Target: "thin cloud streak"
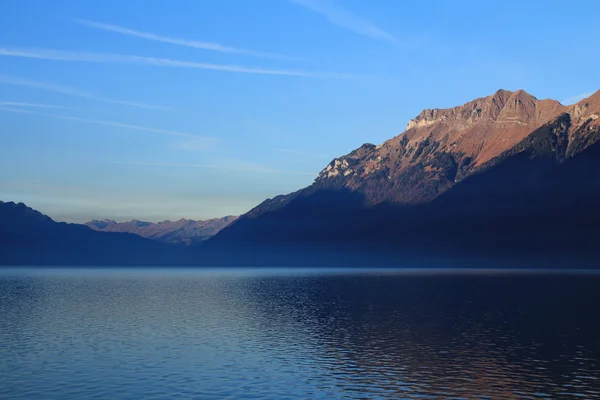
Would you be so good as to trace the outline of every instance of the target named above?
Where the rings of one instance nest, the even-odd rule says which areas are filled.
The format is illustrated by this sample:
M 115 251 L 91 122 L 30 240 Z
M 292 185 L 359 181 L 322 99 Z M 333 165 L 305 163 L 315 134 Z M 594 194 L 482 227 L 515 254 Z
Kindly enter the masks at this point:
M 56 105 L 41 104 L 35 103 L 20 102 L 4 101 L 0 101 L 0 106 L 10 106 L 25 107 L 42 108 L 63 109 L 73 109 L 72 107 L 68 107 Z
M 594 92 L 587 92 L 572 96 L 561 101 L 562 105 L 571 105 L 576 103 L 594 94 Z
M 102 125 L 127 129 L 157 133 L 174 136 L 198 139 L 206 140 L 208 142 L 216 141 L 217 139 L 213 137 L 196 135 L 183 132 L 146 127 L 137 125 L 127 124 L 111 121 L 90 119 L 71 116 L 67 116 L 35 112 L 27 110 L 16 109 L 7 107 L 0 107 L 0 110 L 11 112 L 32 114 L 51 118 L 81 122 L 98 125 Z
M 169 167 L 180 168 L 195 168 L 214 169 L 232 171 L 237 171 L 261 173 L 278 173 L 289 174 L 308 175 L 315 176 L 317 173 L 294 171 L 289 171 L 273 169 L 250 163 L 242 163 L 242 165 L 212 164 L 196 164 L 174 163 L 143 162 L 142 162 L 117 162 L 120 164 L 147 166 Z
M 89 119 L 69 116 L 53 116 L 53 117 L 61 119 L 84 122 L 92 124 L 103 125 L 122 128 L 134 130 L 144 131 L 169 135 L 176 136 L 192 138 L 201 138 L 210 139 L 207 137 L 203 137 L 193 134 L 175 131 L 159 129 L 135 125 L 121 123 L 109 121 Z M 211 141 L 215 138 L 210 138 Z
M 354 74 L 328 73 L 317 73 L 294 70 L 269 69 L 249 67 L 234 65 L 214 64 L 184 61 L 161 58 L 104 53 L 61 51 L 42 49 L 0 48 L 0 56 L 19 57 L 37 59 L 78 62 L 103 63 L 145 65 L 164 67 L 187 68 L 213 70 L 242 73 L 274 75 L 280 75 L 319 78 L 342 79 L 373 78 Z
M 108 103 L 123 105 L 140 108 L 154 109 L 166 111 L 174 111 L 170 108 L 161 106 L 150 105 L 142 103 L 118 100 L 97 96 L 90 93 L 69 87 L 42 82 L 29 80 L 7 75 L 0 75 L 0 84 L 16 85 L 17 86 L 28 87 L 67 95 L 77 97 Z
M 17 109 L 10 107 L 8 107 L 0 106 L 0 110 L 3 111 L 18 113 L 32 114 L 36 114 L 35 112 L 28 110 Z
M 222 44 L 177 38 L 159 35 L 152 33 L 139 31 L 120 26 L 82 19 L 74 19 L 76 23 L 97 29 L 145 39 L 153 41 L 166 43 L 193 48 L 213 51 L 232 54 L 238 54 L 269 58 L 283 59 L 299 61 L 306 61 L 305 59 L 264 52 L 250 50 L 221 45 Z
M 295 3 L 317 13 L 324 15 L 332 23 L 337 26 L 374 39 L 395 43 L 397 43 L 397 39 L 377 26 L 373 23 L 365 19 L 359 15 L 339 5 L 333 0 L 290 0 Z

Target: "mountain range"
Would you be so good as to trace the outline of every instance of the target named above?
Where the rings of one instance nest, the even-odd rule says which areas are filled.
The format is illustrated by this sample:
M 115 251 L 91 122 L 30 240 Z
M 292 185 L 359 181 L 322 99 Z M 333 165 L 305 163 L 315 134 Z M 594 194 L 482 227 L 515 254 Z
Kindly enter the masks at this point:
M 346 189 L 364 196 L 365 207 L 382 203 L 405 204 L 416 204 L 430 202 L 465 178 L 494 166 L 507 156 L 506 152 L 523 146 L 525 139 L 546 124 L 552 124 L 562 117 L 568 119 L 567 146 L 561 158 L 570 158 L 597 140 L 591 132 L 596 131 L 600 122 L 600 91 L 572 106 L 564 106 L 554 100 L 539 100 L 522 90 L 514 92 L 499 90 L 494 95 L 474 100 L 461 106 L 448 109 L 425 109 L 414 119 L 409 122 L 404 132 L 380 145 L 365 144 L 348 154 L 333 160 L 319 174 L 311 186 L 291 194 L 267 200 L 243 216 L 255 216 L 263 212 L 278 208 L 297 197 L 303 197 L 325 190 L 339 190 Z
M 93 230 L 105 232 L 119 232 L 132 233 L 147 238 L 167 243 L 190 245 L 205 240 L 218 232 L 236 220 L 238 216 L 226 216 L 226 217 L 204 220 L 197 220 L 181 219 L 177 221 L 170 221 L 168 220 L 156 223 L 136 220 L 132 220 L 127 222 L 117 222 L 113 220 L 105 219 L 101 221 L 95 219 L 84 224 Z
M 425 256 L 535 259 L 580 258 L 592 259 L 599 251 L 596 242 L 596 231 L 600 217 L 600 120 L 600 91 L 572 106 L 564 106 L 553 100 L 539 100 L 521 90 L 514 92 L 500 90 L 493 95 L 478 99 L 455 108 L 426 110 L 409 122 L 404 132 L 380 145 L 366 144 L 346 155 L 335 159 L 320 172 L 312 185 L 293 193 L 266 200 L 207 242 L 217 252 L 233 244 L 244 248 L 248 255 L 295 252 L 302 255 L 308 252 L 342 254 L 350 252 L 365 255 L 366 262 L 381 258 L 386 261 L 405 257 L 418 258 Z
M 128 233 L 107 233 L 95 231 L 84 225 L 55 222 L 49 217 L 20 203 L 0 201 L 0 265 L 69 266 L 137 266 L 182 264 L 190 263 L 184 248 L 158 242 Z
M 521 260 L 541 266 L 560 260 L 566 265 L 597 266 L 596 260 L 600 253 L 596 234 L 600 218 L 600 91 L 573 105 L 565 106 L 554 100 L 539 100 L 524 91 L 500 91 L 450 109 L 426 109 L 408 123 L 405 131 L 380 145 L 365 144 L 348 154 L 332 160 L 318 175 L 311 186 L 266 200 L 201 244 L 184 247 L 172 260 L 201 265 L 287 265 L 312 263 L 355 265 L 398 265 L 407 261 L 436 259 Z M 20 225 L 16 219 L 8 225 L 3 221 L 3 245 L 10 255 L 11 228 Z M 106 226 L 93 220 L 94 229 L 105 230 Z M 111 236 L 117 233 L 93 232 Z

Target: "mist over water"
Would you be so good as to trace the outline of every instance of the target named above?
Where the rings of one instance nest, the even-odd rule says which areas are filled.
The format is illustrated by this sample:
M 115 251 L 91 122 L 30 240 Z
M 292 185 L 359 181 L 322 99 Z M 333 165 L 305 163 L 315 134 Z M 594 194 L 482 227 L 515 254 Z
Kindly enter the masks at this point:
M 578 398 L 600 398 L 600 321 L 596 318 L 600 298 L 600 275 L 591 272 L 567 273 L 488 271 L 475 273 L 444 271 L 269 269 L 177 270 L 0 270 L 0 397 L 57 399 L 72 398 L 278 398 Z

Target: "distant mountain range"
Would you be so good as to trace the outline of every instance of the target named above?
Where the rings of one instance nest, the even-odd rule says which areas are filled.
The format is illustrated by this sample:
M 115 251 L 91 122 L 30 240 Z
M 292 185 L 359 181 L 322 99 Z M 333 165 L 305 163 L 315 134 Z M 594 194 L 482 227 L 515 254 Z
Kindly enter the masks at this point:
M 165 253 L 175 248 L 182 252 L 171 258 L 174 262 L 209 265 L 406 265 L 417 260 L 524 260 L 526 266 L 546 266 L 558 262 L 563 266 L 599 266 L 598 228 L 600 217 L 600 91 L 574 105 L 564 106 L 553 100 L 539 100 L 521 90 L 514 92 L 500 90 L 494 94 L 453 108 L 425 110 L 409 122 L 404 132 L 380 145 L 366 144 L 346 155 L 335 159 L 320 172 L 311 186 L 292 193 L 266 200 L 201 244 L 184 247 L 164 245 Z M 19 231 L 28 227 L 17 218 L 8 223 L 2 220 L 2 244 L 8 255 L 12 254 L 13 229 Z M 69 242 L 57 231 L 51 238 L 66 249 L 83 245 Z M 96 229 L 105 230 L 110 224 L 92 221 Z M 160 228 L 152 227 L 147 232 L 159 232 Z M 22 248 L 27 249 L 27 242 L 21 241 Z M 122 256 L 107 248 L 117 258 Z M 118 240 L 129 241 L 129 235 Z M 4 254 L 0 262 L 7 264 Z
M 185 247 L 169 245 L 128 233 L 107 233 L 95 231 L 84 225 L 55 222 L 49 217 L 20 203 L 0 201 L 0 265 L 67 266 L 136 266 L 189 264 L 191 259 Z
M 227 217 L 206 220 L 202 221 L 183 219 L 176 221 L 166 221 L 155 223 L 136 220 L 125 222 L 117 222 L 113 220 L 106 219 L 101 221 L 95 220 L 85 223 L 85 225 L 96 231 L 109 232 L 121 232 L 132 233 L 147 238 L 167 243 L 191 245 L 206 239 L 212 236 L 236 220 L 238 216 L 225 216 Z

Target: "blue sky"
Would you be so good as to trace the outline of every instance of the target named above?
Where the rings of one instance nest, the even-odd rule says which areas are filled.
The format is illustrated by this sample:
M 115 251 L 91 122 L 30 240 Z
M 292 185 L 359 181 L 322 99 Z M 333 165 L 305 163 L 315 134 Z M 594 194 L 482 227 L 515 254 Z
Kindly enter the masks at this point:
M 379 143 L 402 132 L 407 122 L 425 108 L 451 107 L 502 89 L 524 89 L 539 98 L 553 98 L 569 103 L 600 88 L 599 2 L 505 1 L 277 0 L 161 1 L 69 0 L 41 1 L 3 1 L 0 13 L 0 200 L 23 202 L 59 220 L 80 222 L 95 218 L 160 220 L 186 218 L 200 219 L 243 213 L 264 199 L 309 185 L 328 161 L 367 142 Z

